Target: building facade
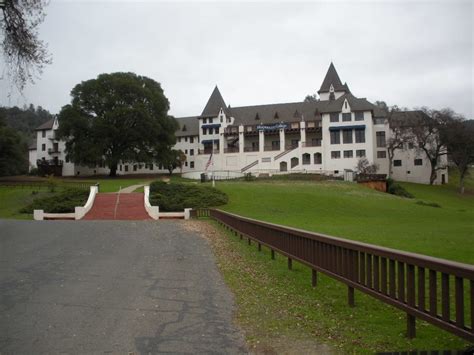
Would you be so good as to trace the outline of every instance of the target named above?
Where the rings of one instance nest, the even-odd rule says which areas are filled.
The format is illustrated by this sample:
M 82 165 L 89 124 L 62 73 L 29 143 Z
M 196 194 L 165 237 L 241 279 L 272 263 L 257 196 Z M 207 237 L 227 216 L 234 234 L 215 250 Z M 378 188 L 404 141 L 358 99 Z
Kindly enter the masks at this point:
M 375 163 L 379 166 L 378 174 L 389 174 L 387 143 L 392 133 L 385 111 L 363 98 L 357 98 L 350 92 L 347 82 L 343 84 L 332 62 L 318 92 L 319 100 L 313 101 L 234 107 L 227 105 L 216 85 L 201 114 L 196 116 L 177 118 L 180 127 L 176 133 L 177 140 L 174 148 L 184 152 L 187 159 L 181 171 L 192 177 L 197 177 L 203 172 L 244 174 L 249 172 L 254 174 L 315 173 L 340 176 L 346 171 L 355 169 L 360 158 L 366 158 L 369 163 Z M 81 175 L 108 174 L 108 169 L 104 167 L 90 168 L 81 167 L 67 162 L 64 152 L 64 143 L 54 140 L 54 132 L 58 124 L 55 120 L 38 128 L 36 161 L 44 160 L 62 163 L 62 175 Z M 430 175 L 430 164 L 423 152 L 408 144 L 395 152 L 391 175 L 397 180 L 428 184 Z M 118 174 L 139 174 L 165 172 L 158 165 L 138 164 L 119 164 Z M 447 169 L 439 171 L 435 183 L 447 182 Z M 403 113 L 408 117 L 417 111 Z

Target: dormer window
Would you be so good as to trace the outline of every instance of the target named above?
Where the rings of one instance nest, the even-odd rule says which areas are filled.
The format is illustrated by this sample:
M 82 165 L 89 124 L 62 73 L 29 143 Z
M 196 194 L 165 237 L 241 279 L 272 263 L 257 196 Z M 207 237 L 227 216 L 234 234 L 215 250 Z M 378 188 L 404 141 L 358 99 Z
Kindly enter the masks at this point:
M 347 101 L 346 99 L 344 103 L 344 107 L 346 110 L 348 106 Z
M 332 84 L 331 84 L 330 88 L 330 92 L 334 92 L 334 88 Z
M 255 120 L 260 120 L 259 114 L 257 113 L 255 117 Z
M 183 133 L 185 131 L 187 131 L 187 129 L 186 125 L 183 125 L 182 129 Z
M 297 118 L 300 116 L 300 115 L 297 109 L 294 114 L 294 117 Z
M 279 119 L 279 117 L 278 112 L 275 112 L 274 117 L 274 119 Z

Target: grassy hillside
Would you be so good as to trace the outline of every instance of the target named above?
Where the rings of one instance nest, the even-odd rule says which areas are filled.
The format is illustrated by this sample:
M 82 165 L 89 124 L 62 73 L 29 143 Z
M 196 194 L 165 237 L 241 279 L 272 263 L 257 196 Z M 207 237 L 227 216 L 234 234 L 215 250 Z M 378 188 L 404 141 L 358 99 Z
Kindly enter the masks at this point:
M 343 182 L 258 181 L 254 182 L 218 182 L 218 187 L 228 194 L 230 202 L 223 209 L 245 216 L 281 224 L 346 238 L 468 263 L 474 263 L 474 196 L 469 194 L 460 197 L 452 186 L 431 186 L 403 183 L 404 187 L 415 196 L 415 199 L 407 199 L 371 190 L 356 184 Z M 438 203 L 439 208 L 418 204 L 418 201 Z

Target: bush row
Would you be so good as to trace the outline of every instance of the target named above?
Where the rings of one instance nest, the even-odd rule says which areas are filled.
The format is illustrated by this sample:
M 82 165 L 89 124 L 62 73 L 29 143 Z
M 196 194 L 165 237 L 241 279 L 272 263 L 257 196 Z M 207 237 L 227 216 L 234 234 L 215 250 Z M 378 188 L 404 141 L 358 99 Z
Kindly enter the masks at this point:
M 182 211 L 186 208 L 203 208 L 214 207 L 226 204 L 229 201 L 227 195 L 223 192 L 211 187 L 193 184 L 188 184 L 176 183 L 168 184 L 161 181 L 150 183 L 150 203 L 159 207 L 161 211 L 169 212 L 174 211 Z
M 70 213 L 74 212 L 76 206 L 82 206 L 86 203 L 89 193 L 89 191 L 82 189 L 68 188 L 49 196 L 35 199 L 32 203 L 20 209 L 20 213 L 33 213 L 33 210 L 37 209 L 42 210 L 47 213 Z

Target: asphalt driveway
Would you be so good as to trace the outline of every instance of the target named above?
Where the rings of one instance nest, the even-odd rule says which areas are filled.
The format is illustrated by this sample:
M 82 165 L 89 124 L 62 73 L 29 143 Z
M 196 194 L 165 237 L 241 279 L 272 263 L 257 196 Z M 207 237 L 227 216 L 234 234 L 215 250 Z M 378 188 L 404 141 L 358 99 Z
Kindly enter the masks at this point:
M 184 229 L 181 221 L 146 222 L 114 221 L 3 221 L 0 224 L 0 354 L 39 353 L 136 353 L 144 354 L 165 352 L 172 353 L 241 353 L 246 351 L 241 333 L 232 323 L 233 299 L 215 265 L 212 253 L 205 240 Z

